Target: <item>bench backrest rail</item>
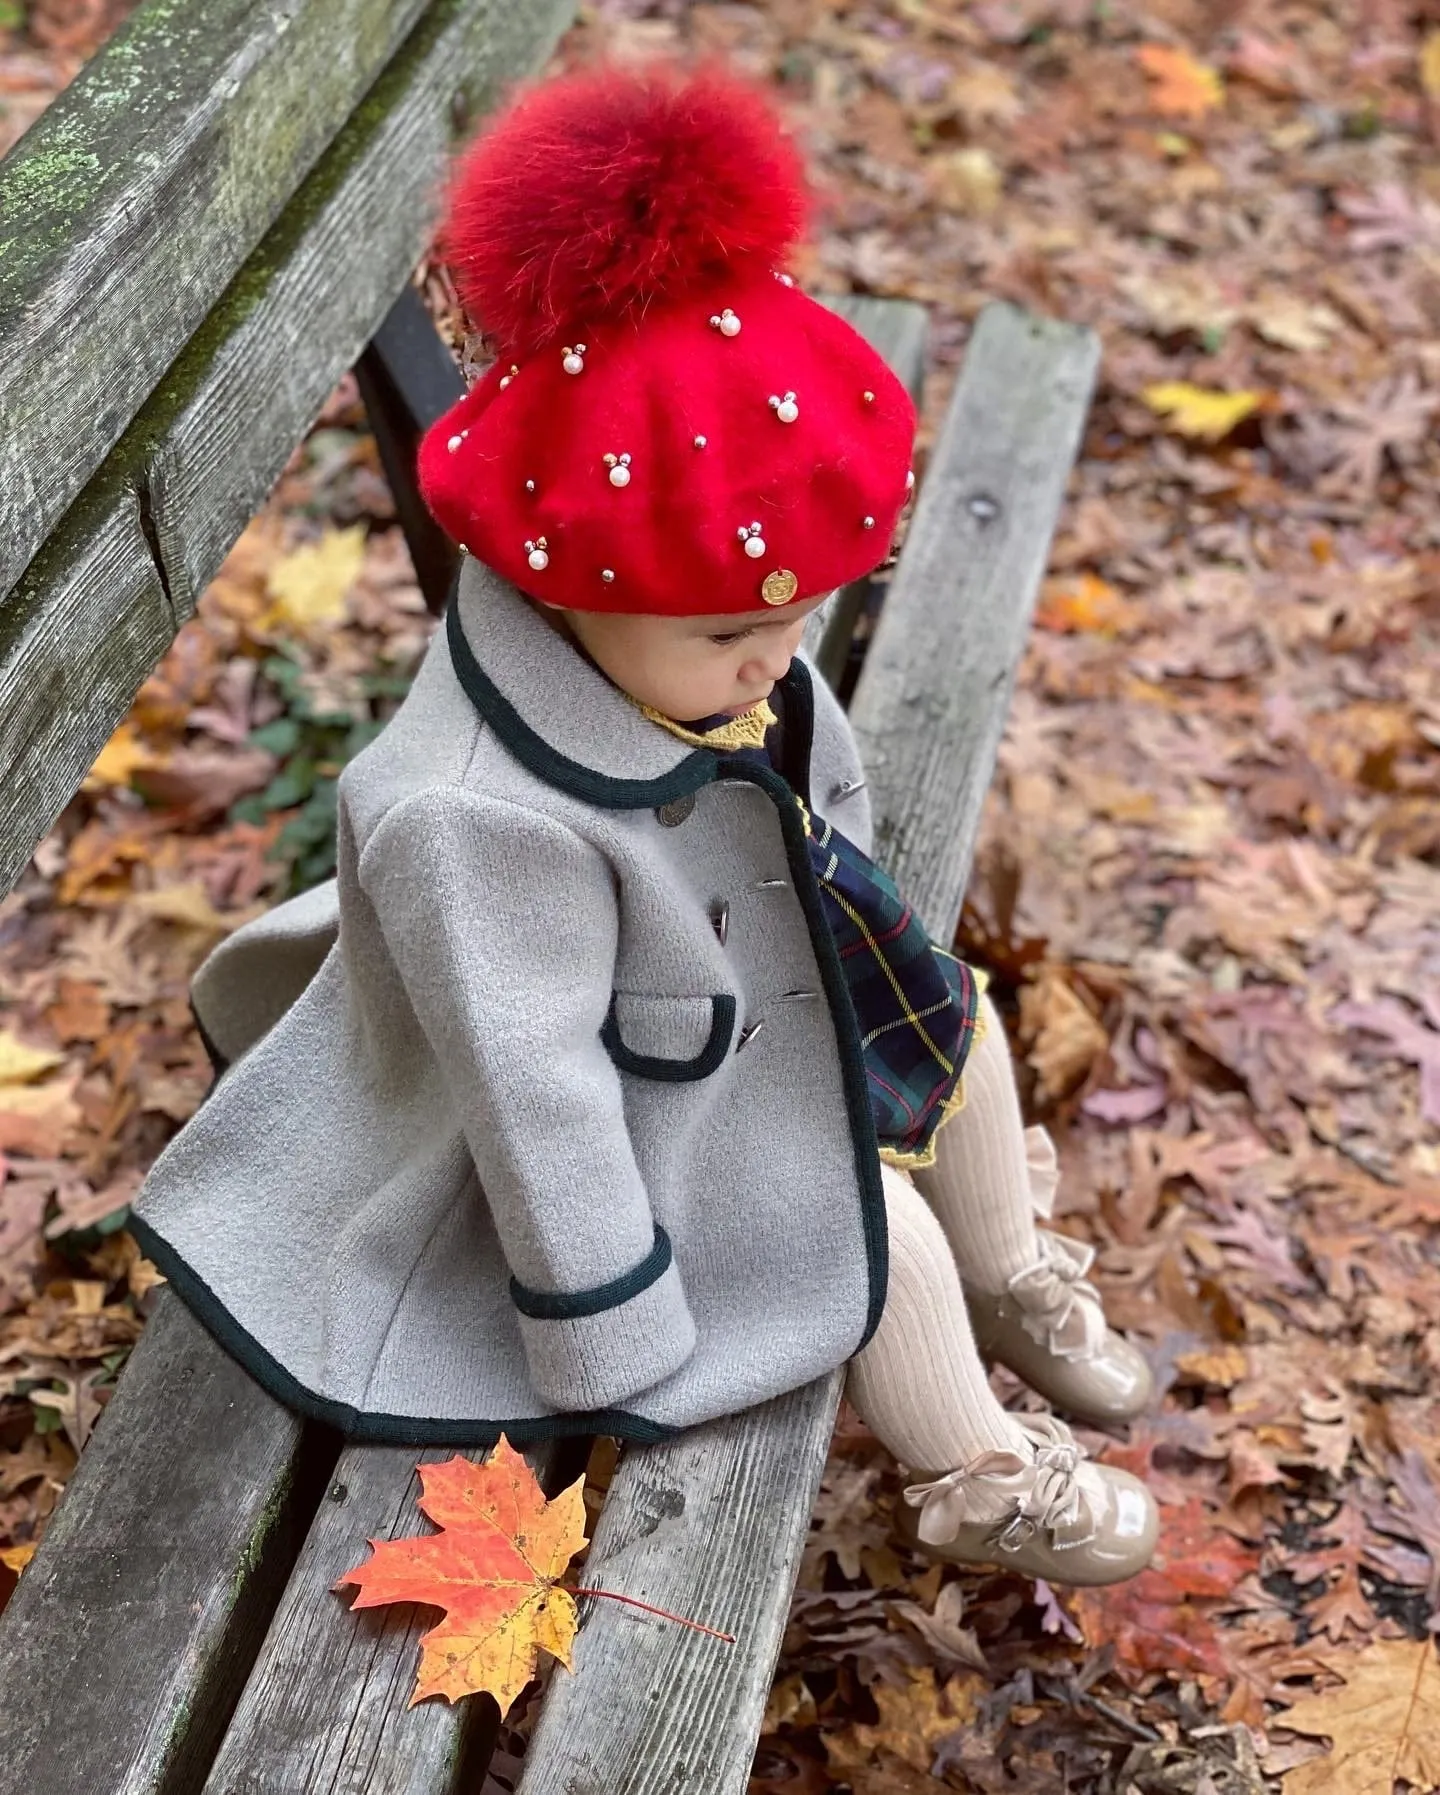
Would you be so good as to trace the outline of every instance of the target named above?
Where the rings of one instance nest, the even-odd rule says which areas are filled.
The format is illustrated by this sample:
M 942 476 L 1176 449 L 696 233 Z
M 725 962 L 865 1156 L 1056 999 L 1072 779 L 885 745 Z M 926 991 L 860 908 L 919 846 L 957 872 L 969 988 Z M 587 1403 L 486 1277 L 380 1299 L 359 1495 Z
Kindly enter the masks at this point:
M 460 19 L 456 6 L 436 0 L 207 0 L 203 7 L 151 2 L 137 11 L 0 163 L 0 486 L 0 595 L 7 592 L 346 124 L 374 107 L 374 85 L 405 51 L 414 62 L 414 34 L 433 37 Z M 542 58 L 574 6 L 487 0 L 465 9 L 484 53 L 453 61 L 451 93 L 458 123 L 483 111 L 494 75 L 516 75 Z M 397 208 L 405 176 L 397 164 L 390 169 Z M 343 260 L 358 270 L 363 260 L 358 239 Z
M 131 190 L 97 175 L 95 205 L 114 209 L 109 227 L 89 248 L 86 295 L 63 286 L 79 276 L 22 257 L 32 288 L 0 292 L 0 335 L 54 312 L 89 344 L 74 376 L 85 416 L 67 424 L 59 411 L 37 436 L 0 390 L 0 457 L 19 451 L 21 467 L 70 470 L 45 501 L 18 501 L 8 462 L 0 462 L 0 548 L 23 541 L 23 560 L 0 578 L 0 893 L 8 891 L 266 495 L 328 394 L 377 330 L 424 248 L 457 123 L 491 108 L 502 86 L 540 64 L 573 13 L 573 0 L 433 0 L 428 9 L 363 0 L 301 0 L 285 5 L 228 0 L 221 13 L 294 21 L 297 67 L 308 72 L 321 19 L 340 36 L 365 21 L 376 43 L 389 41 L 377 20 L 419 19 L 380 64 L 359 108 L 330 122 L 318 162 L 281 212 L 303 169 L 252 216 L 229 192 L 241 174 L 230 168 L 206 207 L 141 185 L 141 199 L 174 215 L 160 234 L 121 231 Z M 97 83 L 128 81 L 130 64 L 152 71 L 154 14 L 182 17 L 184 9 L 151 1 L 0 165 L 0 218 L 25 204 L 27 175 L 55 131 L 67 128 L 87 159 L 125 154 L 118 126 L 89 118 Z M 233 96 L 236 113 L 209 110 L 197 141 L 267 135 L 247 108 L 279 105 L 283 44 L 260 32 L 255 69 Z M 199 313 L 188 300 L 155 324 L 158 368 L 127 344 L 132 285 L 204 291 Z M 19 375 L 42 391 L 54 368 L 70 379 L 72 356 L 42 334 L 0 356 L 0 381 Z M 184 139 L 184 83 L 166 115 Z M 225 232 L 233 210 L 240 220 L 218 245 L 199 226 Z M 84 369 L 103 353 L 99 392 Z M 238 78 L 226 63 L 210 74 L 222 86 Z M 324 80 L 315 78 L 324 106 L 340 107 Z M 44 278 L 63 282 L 59 300 L 48 299 Z M 77 230 L 90 216 L 72 195 Z M 114 309 L 90 316 L 99 295 Z M 98 469 L 90 445 L 109 449 Z M 0 253 L 0 281 L 13 279 Z

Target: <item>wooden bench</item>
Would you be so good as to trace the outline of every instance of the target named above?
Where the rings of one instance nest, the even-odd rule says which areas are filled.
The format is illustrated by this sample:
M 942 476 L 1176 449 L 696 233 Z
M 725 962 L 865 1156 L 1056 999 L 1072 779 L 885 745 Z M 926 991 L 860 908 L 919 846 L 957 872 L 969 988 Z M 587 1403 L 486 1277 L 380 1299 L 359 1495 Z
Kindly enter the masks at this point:
M 425 235 L 426 201 L 452 138 L 506 77 L 541 61 L 568 16 L 563 4 L 507 8 L 492 0 L 318 0 L 290 9 L 211 0 L 200 35 L 168 6 L 147 6 L 0 167 L 0 218 L 31 209 L 44 228 L 0 273 L 0 416 L 0 875 L 8 887 L 89 766 L 345 368 L 356 361 L 428 591 L 449 577 L 446 553 L 414 511 L 406 447 L 454 385 L 404 290 Z M 492 1703 L 406 1705 L 424 1610 L 352 1614 L 329 1587 L 374 1538 L 416 1531 L 414 1450 L 348 1445 L 267 1397 L 165 1293 L 0 1625 L 0 1795 L 298 1795 L 477 1795 L 497 1731 Z M 573 1677 L 553 1676 L 524 1764 L 522 1795 L 738 1794 L 745 1786 L 843 1378 L 839 1372 L 809 1388 L 620 1459 L 596 1529 L 585 1578 L 736 1633 L 735 1647 L 611 1603 L 585 1603 Z M 980 316 L 850 707 L 872 785 L 879 852 L 939 939 L 953 931 L 1010 691 L 1095 370 L 1091 335 L 995 305 Z M 919 390 L 925 314 L 910 303 L 846 299 L 834 302 Z M 827 606 L 807 644 L 835 682 L 865 593 L 849 590 Z M 530 1455 L 550 1489 L 577 1474 L 585 1443 L 561 1443 Z M 304 127 L 271 144 L 262 126 L 304 94 Z M 114 96 L 159 95 L 138 124 Z M 45 190 L 42 169 L 89 171 Z

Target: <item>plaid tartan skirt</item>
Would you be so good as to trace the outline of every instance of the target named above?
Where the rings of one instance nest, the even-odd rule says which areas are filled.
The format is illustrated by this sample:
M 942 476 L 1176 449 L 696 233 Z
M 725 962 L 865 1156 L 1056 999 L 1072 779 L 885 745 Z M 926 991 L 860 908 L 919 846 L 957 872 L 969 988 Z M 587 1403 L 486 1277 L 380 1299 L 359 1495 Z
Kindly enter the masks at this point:
M 858 847 L 803 805 L 811 860 L 858 1023 L 881 1160 L 908 1170 L 933 1163 L 937 1130 L 963 1103 L 962 1071 L 981 1024 L 978 1008 L 983 976 L 932 941 L 888 874 Z

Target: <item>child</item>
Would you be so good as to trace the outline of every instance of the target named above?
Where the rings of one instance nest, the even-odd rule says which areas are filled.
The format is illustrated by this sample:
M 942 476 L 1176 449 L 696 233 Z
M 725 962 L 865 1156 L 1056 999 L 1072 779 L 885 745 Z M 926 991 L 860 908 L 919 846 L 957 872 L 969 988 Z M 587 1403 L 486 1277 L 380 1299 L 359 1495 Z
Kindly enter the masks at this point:
M 779 271 L 808 214 L 799 156 L 763 97 L 728 73 L 657 67 L 569 76 L 524 91 L 466 158 L 452 192 L 445 244 L 463 299 L 500 351 L 496 364 L 426 437 L 419 471 L 430 509 L 469 554 L 446 619 L 398 716 L 341 778 L 337 880 L 230 938 L 196 978 L 196 1010 L 228 1071 L 154 1168 L 138 1206 L 140 1242 L 219 1338 L 280 1398 L 360 1439 L 453 1444 L 586 1431 L 649 1440 L 780 1394 L 849 1361 L 849 1394 L 876 1434 L 910 1468 L 910 1527 L 928 1551 L 1074 1583 L 1118 1581 L 1149 1562 L 1156 1509 L 1134 1478 L 1087 1461 L 1060 1422 L 1007 1415 L 991 1394 L 968 1323 L 957 1258 L 990 1351 L 1074 1413 L 1111 1421 L 1136 1413 L 1150 1392 L 1142 1360 L 1106 1328 L 1083 1249 L 1033 1225 L 1050 1170 L 1022 1127 L 1002 1029 L 968 968 L 931 943 L 873 862 L 865 784 L 844 714 L 798 652 L 805 621 L 828 593 L 881 561 L 912 486 L 913 407 L 901 384 L 856 333 Z

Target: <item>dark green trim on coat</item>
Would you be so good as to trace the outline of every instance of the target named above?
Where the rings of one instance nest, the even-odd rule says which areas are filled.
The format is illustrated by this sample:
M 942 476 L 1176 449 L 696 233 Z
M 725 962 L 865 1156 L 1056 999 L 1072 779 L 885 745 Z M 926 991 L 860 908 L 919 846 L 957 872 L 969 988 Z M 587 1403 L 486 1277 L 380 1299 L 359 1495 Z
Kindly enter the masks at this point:
M 780 683 L 784 722 L 782 737 L 782 773 L 809 810 L 813 810 L 810 797 L 809 777 L 813 745 L 815 708 L 812 676 L 806 664 L 795 658 Z
M 627 1047 L 619 1032 L 617 1012 L 617 994 L 613 993 L 600 1036 L 601 1041 L 618 1071 L 662 1082 L 685 1082 L 703 1079 L 717 1071 L 729 1051 L 736 1015 L 736 998 L 728 993 L 713 994 L 711 1029 L 705 1046 L 699 1054 L 687 1061 L 637 1053 Z
M 614 1408 L 511 1418 L 505 1420 L 429 1418 L 359 1410 L 312 1392 L 289 1373 L 236 1319 L 180 1254 L 133 1211 L 127 1226 L 143 1252 L 166 1277 L 184 1303 L 232 1358 L 285 1407 L 335 1429 L 347 1438 L 361 1442 L 410 1446 L 493 1446 L 502 1433 L 515 1445 L 565 1437 L 604 1435 L 648 1444 L 674 1437 L 680 1430 Z
M 560 754 L 523 720 L 519 713 L 482 670 L 463 632 L 457 603 L 449 605 L 446 616 L 447 640 L 455 673 L 464 691 L 510 753 L 534 775 L 586 802 L 606 808 L 625 809 L 653 808 L 694 792 L 715 779 L 717 756 L 707 750 L 695 750 L 668 773 L 650 780 L 624 779 L 607 775 Z
M 188 1003 L 193 1023 L 211 1065 L 213 1081 L 217 1081 L 228 1068 L 230 1063 L 215 1044 L 205 1027 L 192 998 Z
M 840 959 L 824 915 L 823 904 L 810 860 L 803 822 L 791 787 L 778 774 L 753 762 L 735 761 L 721 765 L 719 778 L 749 781 L 763 789 L 775 805 L 795 890 L 799 897 L 822 977 L 835 1030 L 859 1190 L 870 1281 L 870 1294 L 864 1332 L 854 1351 L 860 1351 L 873 1336 L 883 1310 L 888 1282 L 888 1237 L 878 1144 L 870 1101 L 859 1030 Z
M 509 1286 L 512 1299 L 520 1313 L 531 1319 L 556 1322 L 584 1318 L 621 1306 L 654 1284 L 670 1267 L 673 1257 L 672 1243 L 666 1231 L 657 1223 L 654 1232 L 654 1245 L 645 1258 L 627 1272 L 601 1285 L 574 1292 L 547 1292 L 524 1286 L 512 1275 Z

